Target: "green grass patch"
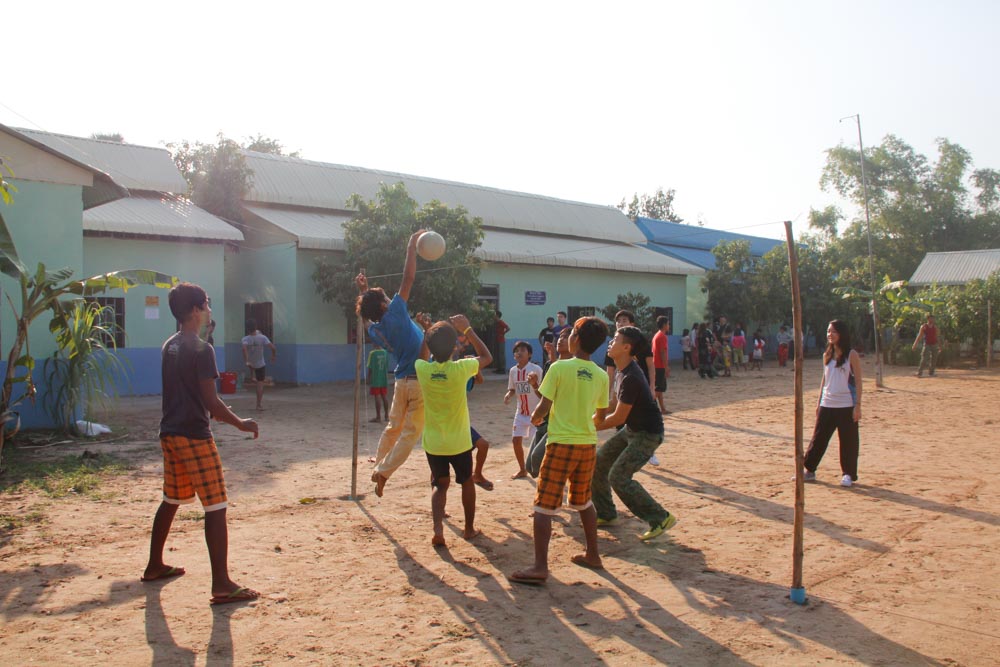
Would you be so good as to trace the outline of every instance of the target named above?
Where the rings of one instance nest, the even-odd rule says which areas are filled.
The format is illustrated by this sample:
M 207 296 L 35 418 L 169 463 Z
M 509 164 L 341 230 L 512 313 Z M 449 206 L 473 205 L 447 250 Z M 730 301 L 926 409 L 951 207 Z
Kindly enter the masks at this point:
M 0 514 L 0 530 L 13 530 L 21 528 L 27 525 L 41 523 L 44 519 L 44 515 L 42 512 L 34 511 L 22 516 L 10 514 Z
M 126 473 L 130 469 L 125 463 L 110 455 L 86 453 L 82 455 L 67 456 L 53 461 L 29 460 L 14 448 L 6 458 L 7 470 L 0 479 L 0 494 L 36 491 L 53 498 L 61 498 L 78 495 L 94 499 L 107 498 L 106 494 L 101 493 L 100 488 L 103 481 L 110 477 Z

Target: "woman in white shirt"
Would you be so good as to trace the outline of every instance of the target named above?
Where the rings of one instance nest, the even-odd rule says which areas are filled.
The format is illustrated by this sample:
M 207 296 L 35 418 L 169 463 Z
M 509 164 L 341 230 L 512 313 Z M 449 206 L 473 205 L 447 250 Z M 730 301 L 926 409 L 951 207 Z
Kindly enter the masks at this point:
M 815 481 L 815 472 L 825 453 L 833 432 L 837 430 L 840 446 L 840 461 L 843 475 L 841 485 L 849 488 L 858 478 L 857 470 L 859 451 L 859 424 L 861 417 L 862 380 L 860 357 L 851 347 L 850 333 L 846 324 L 838 319 L 829 323 L 827 331 L 828 344 L 823 356 L 824 368 L 814 432 L 805 457 L 805 481 Z

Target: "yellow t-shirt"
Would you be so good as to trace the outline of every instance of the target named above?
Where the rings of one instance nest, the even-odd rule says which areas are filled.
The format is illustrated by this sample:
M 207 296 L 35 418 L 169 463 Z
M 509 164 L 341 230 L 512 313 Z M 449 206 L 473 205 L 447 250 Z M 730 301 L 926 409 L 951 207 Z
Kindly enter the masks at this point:
M 557 361 L 550 366 L 539 389 L 542 396 L 552 401 L 548 424 L 548 442 L 575 445 L 597 445 L 597 433 L 592 418 L 596 408 L 608 408 L 608 377 L 606 371 L 591 361 L 575 358 Z
M 416 373 L 423 397 L 424 409 L 423 449 L 430 454 L 448 456 L 463 453 L 471 449 L 470 424 L 466 394 L 466 387 L 469 379 L 479 372 L 479 361 L 475 357 L 442 363 L 419 360 L 415 362 Z

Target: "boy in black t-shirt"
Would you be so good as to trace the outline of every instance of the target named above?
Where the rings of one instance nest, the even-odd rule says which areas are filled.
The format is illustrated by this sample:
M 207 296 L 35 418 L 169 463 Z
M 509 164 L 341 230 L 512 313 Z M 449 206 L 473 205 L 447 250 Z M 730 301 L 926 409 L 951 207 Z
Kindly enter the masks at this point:
M 600 431 L 624 424 L 625 428 L 621 430 L 599 448 L 593 480 L 593 499 L 598 515 L 598 526 L 611 525 L 617 521 L 617 514 L 611 494 L 612 488 L 633 514 L 648 523 L 650 527 L 639 539 L 647 541 L 659 536 L 675 524 L 678 518 L 667 511 L 651 497 L 633 476 L 650 458 L 663 440 L 664 430 L 661 413 L 645 378 L 633 357 L 633 350 L 648 347 L 642 334 L 636 327 L 626 326 L 618 329 L 608 348 L 608 354 L 614 360 L 617 371 L 617 405 L 614 411 L 599 420 L 595 414 L 595 426 Z
M 259 592 L 236 584 L 229 576 L 228 565 L 227 498 L 221 463 L 211 430 L 210 416 L 258 437 L 258 426 L 252 419 L 240 419 L 217 397 L 215 381 L 219 376 L 216 366 L 214 349 L 199 337 L 199 332 L 211 318 L 210 300 L 203 288 L 190 283 L 182 283 L 171 289 L 168 299 L 171 310 L 181 329 L 166 341 L 162 349 L 162 414 L 160 436 L 164 460 L 163 500 L 154 518 L 151 537 L 149 559 L 141 580 L 147 582 L 183 575 L 185 571 L 182 567 L 166 565 L 163 561 L 163 551 L 173 519 L 180 504 L 191 503 L 197 494 L 205 511 L 205 533 L 212 573 L 212 605 L 253 600 L 259 597 Z

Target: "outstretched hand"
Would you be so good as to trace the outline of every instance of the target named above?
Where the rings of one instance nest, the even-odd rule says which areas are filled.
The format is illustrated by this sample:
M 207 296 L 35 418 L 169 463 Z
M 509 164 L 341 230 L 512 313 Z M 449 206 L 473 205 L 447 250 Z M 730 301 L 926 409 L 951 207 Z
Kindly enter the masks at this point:
M 355 279 L 355 283 L 359 290 L 359 292 L 367 291 L 368 287 L 368 283 L 367 278 L 363 273 L 359 273 Z
M 463 314 L 457 314 L 450 317 L 449 321 L 454 328 L 462 335 L 471 327 L 468 318 Z

